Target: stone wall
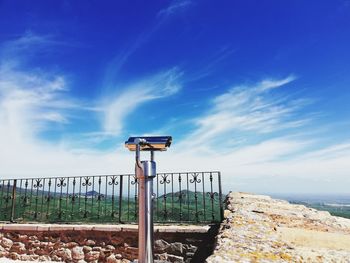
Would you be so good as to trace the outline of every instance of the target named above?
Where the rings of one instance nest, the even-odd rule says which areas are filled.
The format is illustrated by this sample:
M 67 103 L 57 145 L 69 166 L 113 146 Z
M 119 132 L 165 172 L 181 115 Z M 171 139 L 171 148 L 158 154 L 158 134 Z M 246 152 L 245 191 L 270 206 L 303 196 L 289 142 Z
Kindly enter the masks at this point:
M 306 262 L 310 263 L 323 262 L 350 263 L 350 219 L 332 216 L 327 211 L 320 211 L 301 205 L 294 205 L 282 200 L 273 199 L 268 196 L 240 193 L 230 193 L 226 199 L 227 210 L 225 210 L 225 218 L 220 228 L 215 247 L 214 252 L 205 262 L 210 263 L 253 262 Z
M 7 224 L 1 225 L 0 240 L 0 257 L 4 257 L 28 261 L 52 261 L 77 262 L 81 263 L 88 262 L 105 262 L 109 263 L 122 262 L 129 262 L 137 258 L 138 251 L 137 246 L 137 226 L 133 225 L 123 225 L 119 226 L 113 225 L 62 225 Z M 164 262 L 204 262 L 205 258 L 209 256 L 211 252 L 214 239 L 217 231 L 217 227 L 199 226 L 155 226 L 155 258 Z

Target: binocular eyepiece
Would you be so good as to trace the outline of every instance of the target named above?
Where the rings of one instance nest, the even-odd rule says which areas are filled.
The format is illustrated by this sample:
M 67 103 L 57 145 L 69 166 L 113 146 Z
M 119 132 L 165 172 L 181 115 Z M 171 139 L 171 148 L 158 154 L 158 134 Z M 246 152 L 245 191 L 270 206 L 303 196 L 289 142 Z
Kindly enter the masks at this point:
M 172 137 L 170 136 L 144 136 L 142 137 L 129 137 L 129 138 L 125 143 L 125 147 L 129 149 L 131 151 L 136 151 L 136 146 L 139 145 L 141 151 L 166 151 L 168 147 L 170 147 L 172 141 Z

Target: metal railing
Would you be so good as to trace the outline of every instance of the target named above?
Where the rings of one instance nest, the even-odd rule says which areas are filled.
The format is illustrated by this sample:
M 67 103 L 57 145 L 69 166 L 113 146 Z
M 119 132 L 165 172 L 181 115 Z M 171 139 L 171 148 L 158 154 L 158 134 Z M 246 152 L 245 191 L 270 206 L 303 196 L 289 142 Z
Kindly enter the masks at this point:
M 4 179 L 0 179 L 0 221 L 25 222 L 43 222 L 50 223 L 54 222 L 117 223 L 137 223 L 138 215 L 137 201 L 138 196 L 137 189 L 137 180 L 134 174 L 127 174 L 123 175 L 104 175 L 75 177 Z M 160 173 L 156 175 L 154 189 L 155 193 L 154 200 L 154 221 L 158 223 L 219 223 L 223 218 L 223 201 L 220 172 L 185 172 L 181 173 Z

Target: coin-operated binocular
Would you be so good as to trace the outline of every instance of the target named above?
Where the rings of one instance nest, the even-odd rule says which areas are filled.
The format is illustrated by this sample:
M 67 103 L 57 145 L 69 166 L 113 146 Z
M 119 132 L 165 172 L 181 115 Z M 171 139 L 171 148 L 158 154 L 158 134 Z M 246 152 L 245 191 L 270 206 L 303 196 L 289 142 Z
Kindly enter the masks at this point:
M 154 151 L 166 151 L 168 147 L 170 147 L 172 140 L 172 136 L 150 136 L 148 137 L 131 137 L 125 142 L 125 146 L 131 151 L 135 151 L 136 162 L 135 167 L 135 173 L 138 183 L 138 199 L 139 213 L 138 232 L 139 230 L 138 239 L 138 248 L 139 250 L 138 263 L 153 263 L 153 203 L 152 199 L 153 197 L 153 178 L 156 177 L 156 164 L 154 160 Z M 140 159 L 140 151 L 150 151 L 150 160 L 142 161 Z

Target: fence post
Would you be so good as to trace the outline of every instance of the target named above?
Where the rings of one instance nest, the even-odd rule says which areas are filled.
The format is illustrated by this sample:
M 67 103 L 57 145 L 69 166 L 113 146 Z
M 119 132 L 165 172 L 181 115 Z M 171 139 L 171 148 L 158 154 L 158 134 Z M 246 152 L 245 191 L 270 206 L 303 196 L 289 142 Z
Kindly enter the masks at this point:
M 221 172 L 218 173 L 219 189 L 219 196 L 220 216 L 222 222 L 224 218 L 224 210 L 223 206 L 222 193 L 221 176 Z
M 120 182 L 119 197 L 119 223 L 123 222 L 121 221 L 122 213 L 122 200 L 123 184 L 123 175 L 120 175 Z
M 16 194 L 16 189 L 17 179 L 14 179 L 12 193 L 12 199 L 11 214 L 10 222 L 15 222 L 14 220 L 15 214 L 15 210 Z

